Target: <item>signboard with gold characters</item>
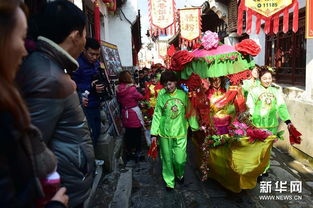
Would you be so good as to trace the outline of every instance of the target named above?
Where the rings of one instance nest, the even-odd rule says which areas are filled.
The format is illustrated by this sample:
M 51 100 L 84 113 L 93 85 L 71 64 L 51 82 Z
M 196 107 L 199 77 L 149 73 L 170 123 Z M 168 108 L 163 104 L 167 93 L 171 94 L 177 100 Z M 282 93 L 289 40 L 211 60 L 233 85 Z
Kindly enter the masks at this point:
M 168 43 L 167 41 L 159 41 L 158 44 L 158 48 L 159 56 L 163 58 L 167 55 L 167 51 Z
M 199 17 L 199 9 L 197 8 L 192 8 L 188 9 L 181 9 L 179 10 L 180 20 L 181 36 L 186 39 L 191 41 L 192 40 L 199 37 L 201 29 L 200 30 Z
M 174 3 L 173 5 L 172 1 L 162 0 L 150 0 L 151 8 L 151 20 L 152 24 L 160 28 L 164 29 L 173 24 L 174 20 Z
M 245 6 L 253 10 L 266 17 L 270 17 L 271 16 L 282 9 L 286 8 L 288 6 L 292 3 L 292 0 L 245 0 Z

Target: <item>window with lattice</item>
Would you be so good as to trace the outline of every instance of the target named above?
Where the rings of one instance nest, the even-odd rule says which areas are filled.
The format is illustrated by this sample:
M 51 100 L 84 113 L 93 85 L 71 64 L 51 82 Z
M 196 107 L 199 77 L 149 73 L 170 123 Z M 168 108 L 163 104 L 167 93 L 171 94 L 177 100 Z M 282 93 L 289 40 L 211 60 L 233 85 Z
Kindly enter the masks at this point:
M 299 29 L 295 34 L 292 30 L 292 14 L 290 14 L 289 29 L 288 33 L 283 33 L 282 30 L 283 21 L 281 17 L 280 22 L 279 34 L 272 34 L 266 35 L 265 52 L 265 61 L 266 65 L 274 66 L 276 69 L 276 83 L 282 83 L 296 85 L 304 86 L 305 84 L 306 53 L 305 25 L 305 10 L 301 9 L 299 12 Z

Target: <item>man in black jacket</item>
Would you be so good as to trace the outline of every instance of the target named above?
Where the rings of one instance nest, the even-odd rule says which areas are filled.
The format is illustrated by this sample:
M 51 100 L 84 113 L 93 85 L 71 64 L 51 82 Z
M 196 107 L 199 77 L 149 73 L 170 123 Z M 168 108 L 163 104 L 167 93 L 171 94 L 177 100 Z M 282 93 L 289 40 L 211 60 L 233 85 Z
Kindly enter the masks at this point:
M 32 123 L 42 131 L 43 137 L 48 146 L 53 150 L 58 160 L 58 165 L 57 170 L 61 176 L 61 181 L 68 191 L 70 207 L 83 207 L 84 201 L 88 198 L 92 184 L 93 179 L 94 161 L 94 150 L 84 114 L 80 105 L 75 83 L 69 75 L 78 68 L 78 64 L 76 60 L 82 51 L 85 44 L 86 28 L 85 29 L 86 19 L 84 14 L 78 7 L 66 0 L 61 0 L 46 4 L 47 5 L 38 16 L 37 22 L 39 30 L 39 35 L 37 43 L 37 50 L 30 55 L 24 62 L 21 69 L 17 75 L 17 82 L 22 93 L 25 99 L 31 114 Z

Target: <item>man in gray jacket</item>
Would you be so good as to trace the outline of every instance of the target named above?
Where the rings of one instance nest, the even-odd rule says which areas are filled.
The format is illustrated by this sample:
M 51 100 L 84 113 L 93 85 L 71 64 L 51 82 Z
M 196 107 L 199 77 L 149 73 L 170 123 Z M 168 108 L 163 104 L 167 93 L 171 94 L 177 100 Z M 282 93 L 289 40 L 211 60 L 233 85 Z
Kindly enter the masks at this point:
M 31 113 L 32 123 L 41 130 L 45 141 L 54 152 L 58 160 L 57 172 L 61 174 L 61 181 L 68 191 L 70 207 L 83 207 L 83 203 L 89 195 L 93 180 L 94 160 L 94 150 L 84 114 L 80 105 L 75 83 L 69 75 L 78 68 L 78 64 L 76 60 L 82 51 L 84 47 L 86 39 L 86 19 L 84 14 L 78 7 L 66 0 L 60 0 L 47 4 L 38 17 L 38 21 L 39 35 L 37 43 L 37 50 L 27 57 L 17 75 L 17 82 Z

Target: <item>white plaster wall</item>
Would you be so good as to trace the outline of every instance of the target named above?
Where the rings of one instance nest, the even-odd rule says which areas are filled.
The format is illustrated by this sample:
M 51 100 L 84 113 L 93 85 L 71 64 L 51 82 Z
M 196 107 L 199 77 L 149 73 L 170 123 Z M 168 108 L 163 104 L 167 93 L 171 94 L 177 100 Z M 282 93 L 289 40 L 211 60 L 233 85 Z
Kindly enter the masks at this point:
M 313 100 L 313 39 L 307 39 L 307 46 L 306 63 L 307 61 L 306 68 L 306 78 L 305 95 L 306 99 Z
M 265 64 L 265 34 L 261 26 L 260 31 L 260 33 L 258 34 L 255 33 L 256 27 L 256 19 L 254 15 L 252 21 L 253 21 L 252 26 L 252 32 L 249 36 L 249 38 L 254 40 L 257 44 L 259 44 L 261 48 L 261 52 L 255 57 L 254 58 L 255 63 L 261 66 Z
M 109 37 L 109 16 L 107 8 L 103 2 L 101 0 L 100 6 L 100 10 L 102 17 L 100 21 L 101 26 L 100 27 L 100 39 L 104 41 L 107 41 L 108 43 Z
M 133 66 L 132 55 L 132 43 L 131 28 L 131 24 L 132 22 L 133 24 L 136 19 L 137 11 L 137 1 L 135 0 L 128 0 L 120 9 L 122 10 L 126 17 L 126 19 L 124 16 L 121 11 L 117 11 L 117 12 L 114 16 L 110 14 L 109 15 L 108 21 L 109 33 L 107 41 L 118 46 L 119 53 L 121 60 L 122 66 Z

